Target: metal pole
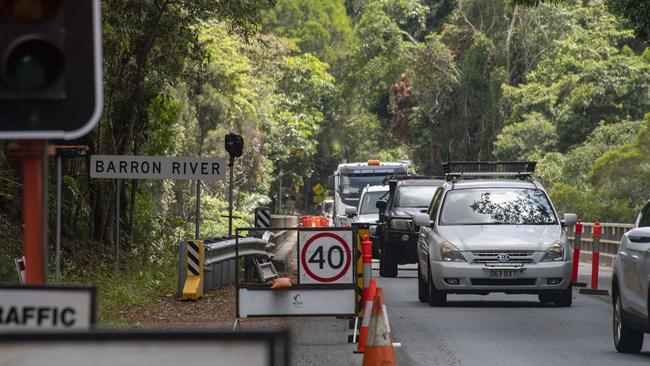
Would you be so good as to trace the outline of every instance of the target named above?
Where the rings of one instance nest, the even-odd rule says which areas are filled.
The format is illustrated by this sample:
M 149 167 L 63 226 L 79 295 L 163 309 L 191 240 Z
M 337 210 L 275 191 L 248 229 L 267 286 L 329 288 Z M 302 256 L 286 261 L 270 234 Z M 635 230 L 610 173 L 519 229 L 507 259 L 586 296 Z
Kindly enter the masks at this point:
M 62 186 L 62 160 L 61 156 L 57 156 L 57 191 L 56 214 L 56 238 L 55 261 L 55 274 L 57 283 L 61 281 L 61 224 Z
M 196 184 L 196 202 L 195 223 L 195 239 L 199 241 L 200 235 L 200 214 L 201 192 L 201 181 L 197 179 Z
M 117 179 L 116 182 L 117 185 L 116 190 L 116 227 L 115 250 L 115 258 L 114 269 L 115 273 L 119 273 L 119 249 L 120 227 L 120 201 L 121 179 Z
M 47 140 L 41 140 L 40 153 L 42 176 L 42 180 L 41 217 L 41 247 L 43 283 L 48 283 L 48 257 L 49 259 L 48 250 L 49 245 L 48 238 L 48 195 L 48 144 Z
M 283 175 L 283 171 L 281 168 L 279 178 L 279 183 L 278 200 L 277 198 L 278 206 L 278 214 L 282 214 L 282 195 Z
M 229 162 L 230 174 L 230 180 L 229 185 L 230 183 L 229 192 L 229 208 L 228 223 L 229 221 L 228 236 L 230 238 L 232 238 L 232 229 L 233 207 L 233 192 L 234 176 L 233 178 L 234 170 L 234 157 L 231 157 Z
M 42 247 L 42 211 L 42 173 L 40 145 L 40 141 L 27 141 L 21 143 L 18 147 L 18 152 L 22 162 L 23 186 L 23 221 L 24 225 L 23 236 L 26 273 L 25 284 L 43 284 L 44 282 Z

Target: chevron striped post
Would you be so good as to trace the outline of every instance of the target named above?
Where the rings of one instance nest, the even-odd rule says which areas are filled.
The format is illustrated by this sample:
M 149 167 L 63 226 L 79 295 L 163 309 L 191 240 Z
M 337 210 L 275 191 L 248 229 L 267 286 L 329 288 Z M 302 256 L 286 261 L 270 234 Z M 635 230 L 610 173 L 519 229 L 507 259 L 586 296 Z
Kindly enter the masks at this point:
M 202 240 L 189 240 L 187 243 L 187 275 L 182 295 L 182 300 L 196 300 L 203 296 L 204 267 L 204 244 Z
M 270 208 L 266 207 L 260 207 L 255 210 L 255 214 L 254 225 L 257 228 L 269 228 L 271 225 L 271 212 Z

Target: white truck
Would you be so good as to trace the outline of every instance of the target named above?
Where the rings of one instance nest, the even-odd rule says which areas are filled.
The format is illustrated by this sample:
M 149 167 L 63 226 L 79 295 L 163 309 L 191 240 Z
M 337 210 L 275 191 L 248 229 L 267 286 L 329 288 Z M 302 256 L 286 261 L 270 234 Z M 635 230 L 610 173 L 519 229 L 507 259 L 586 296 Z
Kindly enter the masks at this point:
M 370 160 L 366 162 L 340 164 L 335 172 L 328 180 L 328 186 L 332 190 L 334 195 L 333 216 L 334 226 L 343 226 L 350 223 L 350 219 L 346 214 L 346 208 L 357 208 L 362 189 L 367 186 L 381 185 L 386 176 L 397 175 L 409 175 L 409 161 L 395 162 L 388 162 L 384 163 L 377 160 Z

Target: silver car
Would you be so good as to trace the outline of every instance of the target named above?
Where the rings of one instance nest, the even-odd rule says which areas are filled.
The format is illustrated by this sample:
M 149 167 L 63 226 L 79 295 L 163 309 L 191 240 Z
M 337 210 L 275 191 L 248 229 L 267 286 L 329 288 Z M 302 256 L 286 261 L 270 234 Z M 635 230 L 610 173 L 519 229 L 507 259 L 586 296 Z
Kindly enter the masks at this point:
M 563 222 L 559 220 L 545 190 L 527 174 L 514 179 L 481 179 L 450 181 L 436 191 L 427 214 L 418 214 L 415 219 L 420 228 L 418 247 L 418 299 L 435 307 L 446 304 L 447 294 L 486 294 L 492 292 L 538 294 L 541 302 L 552 302 L 557 306 L 566 307 L 572 305 L 571 270 L 571 249 L 567 244 L 564 226 L 573 226 L 578 218 L 573 214 L 565 214 Z
M 649 290 L 650 266 L 650 201 L 648 201 L 638 216 L 633 229 L 624 234 L 616 257 L 613 266 L 612 289 L 613 311 L 613 337 L 616 350 L 623 353 L 640 353 L 643 343 L 644 333 L 650 333 L 649 303 L 650 299 Z

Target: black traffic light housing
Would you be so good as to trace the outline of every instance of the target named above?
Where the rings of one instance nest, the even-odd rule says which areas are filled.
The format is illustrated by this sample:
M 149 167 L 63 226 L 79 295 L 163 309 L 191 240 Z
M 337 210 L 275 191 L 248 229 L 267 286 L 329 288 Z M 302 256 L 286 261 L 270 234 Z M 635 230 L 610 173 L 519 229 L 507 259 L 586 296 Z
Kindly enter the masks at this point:
M 101 25 L 99 0 L 0 0 L 0 139 L 74 139 L 87 134 L 96 124 L 100 118 L 103 104 L 102 84 Z
M 231 160 L 237 157 L 241 157 L 243 153 L 244 141 L 242 136 L 234 133 L 230 133 L 225 135 L 225 150 L 229 153 Z

